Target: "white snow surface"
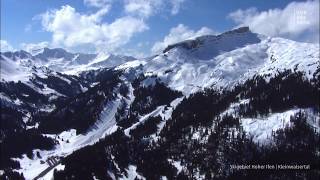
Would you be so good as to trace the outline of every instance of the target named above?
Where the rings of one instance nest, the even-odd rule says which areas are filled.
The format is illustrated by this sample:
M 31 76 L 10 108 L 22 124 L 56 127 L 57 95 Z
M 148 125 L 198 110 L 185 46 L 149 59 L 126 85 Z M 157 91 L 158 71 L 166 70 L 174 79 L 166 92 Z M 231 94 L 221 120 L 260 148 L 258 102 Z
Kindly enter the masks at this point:
M 249 138 L 252 137 L 254 142 L 263 145 L 269 145 L 274 143 L 272 137 L 272 133 L 280 129 L 291 126 L 293 122 L 290 122 L 290 117 L 301 111 L 307 115 L 307 121 L 308 125 L 314 129 L 318 133 L 320 133 L 320 115 L 317 111 L 312 108 L 295 108 L 279 113 L 271 113 L 266 116 L 254 118 L 240 118 L 240 125 L 242 126 L 242 130 L 246 133 Z M 220 117 L 227 115 L 227 114 L 236 117 L 240 117 L 238 111 L 240 104 L 245 104 L 249 103 L 249 99 L 243 99 L 231 104 L 225 111 L 220 114 Z M 206 143 L 210 135 L 210 131 L 204 136 L 206 128 L 200 128 L 192 134 L 192 139 L 195 139 L 202 143 Z M 231 128 L 235 136 L 239 133 L 239 130 L 235 128 Z M 216 124 L 215 123 L 208 129 L 214 129 Z M 230 135 L 232 134 L 230 131 Z
M 183 99 L 185 97 L 179 97 L 181 98 L 177 98 L 170 103 L 170 107 L 167 107 L 167 109 L 161 112 L 160 116 L 162 117 L 162 121 L 158 124 L 158 129 L 157 133 L 160 133 L 164 126 L 167 120 L 169 120 L 171 118 L 173 110 L 178 106 Z
M 259 35 L 249 31 L 235 34 L 226 34 L 217 38 L 216 36 L 210 37 L 201 37 L 204 39 L 200 45 L 192 49 L 187 49 L 179 46 L 172 49 L 153 58 L 141 60 L 141 64 L 143 64 L 143 71 L 147 76 L 156 75 L 173 89 L 181 91 L 186 95 L 190 94 L 207 87 L 231 87 L 237 83 L 242 82 L 252 77 L 256 74 L 262 75 L 275 74 L 286 69 L 296 70 L 306 72 L 307 78 L 311 78 L 318 67 L 320 67 L 319 56 L 319 44 L 303 43 L 293 41 L 281 38 L 272 38 Z
M 147 179 L 145 178 L 139 174 L 138 174 L 136 170 L 138 168 L 134 165 L 129 165 L 127 169 L 126 170 L 128 174 L 127 176 L 121 177 L 120 176 L 119 180 L 135 180 L 137 178 L 143 180 Z
M 280 129 L 282 129 L 288 126 L 289 127 L 291 126 L 292 122 L 290 122 L 290 117 L 294 115 L 300 111 L 305 112 L 309 115 L 308 116 L 307 123 L 314 128 L 315 128 L 318 133 L 320 132 L 319 121 L 319 114 L 314 114 L 313 110 L 311 109 L 290 109 L 292 110 L 288 110 L 281 113 L 273 113 L 266 117 L 256 118 L 242 118 L 241 120 L 241 124 L 243 128 L 244 131 L 248 133 L 248 135 L 252 137 L 254 142 L 256 143 L 263 144 L 269 144 L 273 142 L 272 137 L 272 132 L 274 132 Z
M 54 178 L 53 179 L 53 174 L 55 169 L 58 170 L 64 170 L 65 166 L 60 164 L 58 165 L 47 173 L 46 175 L 41 178 L 38 179 L 41 180 L 53 180 Z
M 160 114 L 161 112 L 162 111 L 163 111 L 165 106 L 163 105 L 164 106 L 159 106 L 153 111 L 145 115 L 140 118 L 139 117 L 139 121 L 135 123 L 130 127 L 128 128 L 124 131 L 125 133 L 125 135 L 130 137 L 130 134 L 129 134 L 131 130 L 136 128 L 138 125 L 143 123 L 147 120 L 148 120 L 149 117 L 154 117 Z
M 225 115 L 238 115 L 238 110 L 240 109 L 240 105 L 243 104 L 248 104 L 250 101 L 250 99 L 244 99 L 240 100 L 241 101 L 235 103 L 231 103 L 229 107 L 223 112 L 220 114 L 220 118 L 221 117 Z
M 154 110 L 151 112 L 140 117 L 138 122 L 134 123 L 131 127 L 128 128 L 124 131 L 126 135 L 130 137 L 130 132 L 131 130 L 136 128 L 139 124 L 142 124 L 151 117 L 155 117 L 159 115 L 162 119 L 162 121 L 158 124 L 158 128 L 157 133 L 158 133 L 161 131 L 165 124 L 168 119 L 171 118 L 172 113 L 174 109 L 183 99 L 183 97 L 180 98 L 177 98 L 170 103 L 170 107 L 165 108 L 167 107 L 165 105 L 159 106 Z M 156 140 L 157 140 L 156 133 L 150 136 L 152 137 L 152 138 Z
M 11 98 L 4 93 L 2 92 L 0 92 L 0 101 L 2 106 L 6 106 L 13 107 L 20 106 L 20 105 L 24 103 L 19 99 L 18 98 L 14 99 Z
M 9 58 L 8 58 L 1 54 L 1 61 L 0 59 L 1 65 L 1 77 L 0 75 L 2 82 L 3 80 L 10 81 L 25 81 L 29 80 L 29 79 L 32 74 L 31 68 L 24 62 L 27 60 L 17 60 L 15 61 Z
M 177 174 L 178 174 L 184 169 L 186 169 L 182 166 L 180 161 L 176 161 L 172 159 L 168 159 L 168 162 L 172 164 L 177 170 Z

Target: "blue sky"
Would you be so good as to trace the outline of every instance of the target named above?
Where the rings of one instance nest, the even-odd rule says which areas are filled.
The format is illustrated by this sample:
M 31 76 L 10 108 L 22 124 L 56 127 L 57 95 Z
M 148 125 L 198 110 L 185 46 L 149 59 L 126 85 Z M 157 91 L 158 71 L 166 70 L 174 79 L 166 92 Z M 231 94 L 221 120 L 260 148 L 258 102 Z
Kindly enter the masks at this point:
M 299 41 L 317 43 L 319 42 L 319 1 L 255 0 L 238 1 L 234 0 L 149 0 L 35 0 L 1 0 L 1 49 L 15 50 L 20 49 L 28 50 L 44 46 L 55 47 L 62 47 L 72 51 L 89 52 L 103 51 L 120 54 L 127 54 L 137 56 L 143 56 L 156 53 L 169 44 L 189 38 L 205 34 L 216 34 L 243 25 L 250 26 L 252 31 L 270 36 L 278 36 Z

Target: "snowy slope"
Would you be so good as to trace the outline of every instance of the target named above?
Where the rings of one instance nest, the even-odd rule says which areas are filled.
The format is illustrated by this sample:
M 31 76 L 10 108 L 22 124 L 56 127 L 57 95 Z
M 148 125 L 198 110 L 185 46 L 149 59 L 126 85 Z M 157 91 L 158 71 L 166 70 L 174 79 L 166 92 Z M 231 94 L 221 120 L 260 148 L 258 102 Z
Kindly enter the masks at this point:
M 308 114 L 307 123 L 319 133 L 320 132 L 320 128 L 319 124 L 320 120 L 319 115 L 313 108 L 292 108 L 294 109 L 289 109 L 285 111 L 276 113 L 271 113 L 267 116 L 255 117 L 251 118 L 247 117 L 241 118 L 241 125 L 243 129 L 248 135 L 250 137 L 252 137 L 254 142 L 256 143 L 268 145 L 273 143 L 272 134 L 278 130 L 287 127 L 289 127 L 293 124 L 290 121 L 291 116 L 293 116 L 298 113 L 301 112 Z M 220 114 L 220 117 L 227 115 L 231 115 L 236 118 L 237 117 L 241 117 L 239 113 L 239 106 L 242 104 L 247 104 L 251 101 L 248 99 L 244 99 L 230 105 L 224 112 Z
M 115 115 L 119 107 L 125 102 L 125 104 L 131 104 L 134 99 L 133 93 L 133 89 L 130 83 L 126 83 L 127 86 L 129 86 L 129 91 L 126 97 L 119 94 L 116 99 L 111 101 L 106 104 L 100 114 L 99 118 L 93 126 L 84 134 L 77 134 L 76 129 L 71 129 L 67 131 L 62 132 L 59 134 L 43 134 L 48 137 L 49 137 L 58 141 L 58 143 L 54 149 L 46 151 L 38 150 L 33 150 L 34 155 L 35 153 L 34 159 L 30 159 L 25 155 L 21 158 L 16 158 L 16 160 L 20 162 L 21 169 L 17 171 L 22 172 L 27 179 L 31 179 L 35 177 L 48 167 L 49 167 L 47 163 L 41 163 L 41 161 L 46 161 L 47 158 L 56 156 L 57 157 L 64 157 L 68 155 L 77 150 L 89 145 L 92 145 L 108 135 L 112 134 L 114 132 L 118 129 L 116 122 Z M 41 158 L 36 157 L 36 152 L 40 152 Z M 116 94 L 119 90 L 118 86 L 114 91 Z
M 53 138 L 59 142 L 54 149 L 48 151 L 34 150 L 34 155 L 36 152 L 40 152 L 41 158 L 33 156 L 37 158 L 30 159 L 25 155 L 21 158 L 16 158 L 17 161 L 19 161 L 21 167 L 18 171 L 23 173 L 27 179 L 32 179 L 38 175 L 49 166 L 47 163 L 41 163 L 41 161 L 45 161 L 47 158 L 56 156 L 59 157 L 64 157 L 70 154 L 76 150 L 89 145 L 96 143 L 99 139 L 103 138 L 107 135 L 112 133 L 117 130 L 117 127 L 114 115 L 115 115 L 120 104 L 121 97 L 119 97 L 114 101 L 107 103 L 104 109 L 101 113 L 100 118 L 94 126 L 89 130 L 87 134 L 77 134 L 75 129 L 71 129 L 63 132 L 59 134 L 46 134 L 45 136 Z
M 301 111 L 306 113 L 311 116 L 307 119 L 307 123 L 312 127 L 318 132 L 320 132 L 319 129 L 319 114 L 314 114 L 314 113 L 311 108 L 309 109 L 293 109 L 280 113 L 274 113 L 267 117 L 255 118 L 245 118 L 241 119 L 241 123 L 243 128 L 245 132 L 247 132 L 249 136 L 252 136 L 253 140 L 255 143 L 264 144 L 269 144 L 273 142 L 272 136 L 272 132 L 273 133 L 280 129 L 291 126 L 292 122 L 290 122 L 290 117 Z
M 1 80 L 12 81 L 19 81 L 17 80 L 23 81 L 27 81 L 31 75 L 32 73 L 32 60 L 27 57 L 25 58 L 27 59 L 17 59 L 13 57 L 9 57 L 4 54 L 1 54 L 0 60 L 1 64 Z
M 275 74 L 279 71 L 286 69 L 295 69 L 306 72 L 310 79 L 319 66 L 319 44 L 302 43 L 280 38 L 272 38 L 253 33 L 248 28 L 241 28 L 215 36 L 205 36 L 199 37 L 194 40 L 189 40 L 170 46 L 162 53 L 154 57 L 141 60 L 132 64 L 137 67 L 137 63 L 143 65 L 142 72 L 146 75 L 156 75 L 171 88 L 189 94 L 207 87 L 230 87 L 239 81 L 243 81 L 251 77 L 256 74 L 264 75 L 271 74 Z M 122 68 L 129 68 L 132 62 L 121 65 Z

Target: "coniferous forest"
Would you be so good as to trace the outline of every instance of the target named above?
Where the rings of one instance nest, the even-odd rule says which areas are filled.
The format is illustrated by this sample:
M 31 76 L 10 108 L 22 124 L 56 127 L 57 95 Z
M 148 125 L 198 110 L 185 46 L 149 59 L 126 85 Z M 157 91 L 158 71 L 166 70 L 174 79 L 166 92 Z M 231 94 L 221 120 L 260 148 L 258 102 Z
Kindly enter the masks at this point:
M 310 81 L 304 79 L 302 73 L 286 71 L 278 74 L 267 82 L 264 78 L 257 76 L 231 90 L 219 91 L 212 89 L 207 89 L 182 100 L 172 113 L 172 118 L 168 120 L 159 135 L 159 139 L 152 139 L 151 134 L 158 133 L 156 124 L 162 122 L 160 117 L 149 118 L 145 123 L 140 125 L 130 132 L 131 137 L 125 136 L 123 128 L 119 128 L 115 133 L 93 145 L 82 149 L 63 159 L 63 164 L 67 165 L 64 171 L 55 171 L 54 177 L 58 179 L 86 178 L 90 179 L 92 175 L 101 179 L 109 179 L 113 178 L 104 172 L 111 172 L 116 177 L 121 177 L 129 165 L 137 165 L 137 172 L 142 174 L 147 179 L 160 179 L 163 175 L 170 179 L 195 179 L 202 175 L 206 179 L 267 179 L 318 179 L 319 175 L 319 150 L 320 138 L 319 133 L 307 123 L 308 114 L 300 111 L 290 118 L 291 126 L 274 132 L 272 138 L 274 143 L 270 146 L 254 143 L 252 139 L 241 127 L 241 119 L 247 117 L 265 116 L 273 112 L 281 112 L 294 107 L 304 108 L 312 107 L 315 112 L 319 112 L 319 106 L 318 101 L 319 97 L 318 76 Z M 236 170 L 229 167 L 234 164 L 309 164 L 311 169 L 298 171 L 290 170 L 267 170 L 263 171 L 249 170 Z M 250 103 L 240 106 L 236 114 L 220 115 L 231 103 L 245 98 L 250 99 Z M 153 93 L 151 102 L 159 102 L 156 91 L 161 91 L 161 86 L 154 86 L 154 89 L 143 89 L 144 94 Z M 179 161 L 184 168 L 178 169 L 170 163 L 170 160 Z M 132 107 L 127 119 L 133 114 L 136 108 Z M 136 96 L 135 101 L 144 101 L 143 97 Z M 192 138 L 195 133 L 199 134 L 199 138 Z M 141 93 L 139 88 L 135 94 Z

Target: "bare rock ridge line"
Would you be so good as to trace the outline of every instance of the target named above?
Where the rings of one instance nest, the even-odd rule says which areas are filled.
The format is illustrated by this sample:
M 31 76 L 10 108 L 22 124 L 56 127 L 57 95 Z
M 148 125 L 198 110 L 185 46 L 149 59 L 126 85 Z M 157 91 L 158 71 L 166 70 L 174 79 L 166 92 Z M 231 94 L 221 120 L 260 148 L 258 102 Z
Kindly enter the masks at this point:
M 172 49 L 177 47 L 181 47 L 187 49 L 193 49 L 198 47 L 202 44 L 202 40 L 206 38 L 214 38 L 218 39 L 225 35 L 239 33 L 243 33 L 248 32 L 250 31 L 249 27 L 242 27 L 229 31 L 223 33 L 218 35 L 206 35 L 198 37 L 193 40 L 188 40 L 169 45 L 163 50 L 163 53 L 165 53 Z

